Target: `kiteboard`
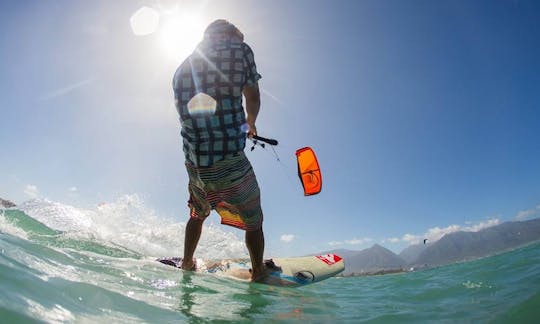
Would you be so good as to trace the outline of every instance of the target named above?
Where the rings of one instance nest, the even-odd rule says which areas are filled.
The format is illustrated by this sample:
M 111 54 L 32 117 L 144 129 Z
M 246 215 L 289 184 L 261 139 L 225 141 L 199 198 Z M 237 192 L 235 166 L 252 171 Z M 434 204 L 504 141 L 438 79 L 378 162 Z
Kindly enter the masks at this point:
M 265 260 L 265 266 L 269 269 L 268 275 L 263 278 L 260 283 L 276 286 L 298 287 L 322 281 L 340 273 L 345 269 L 344 261 L 340 256 L 333 254 L 325 254 L 313 256 L 284 258 L 276 258 Z M 251 278 L 250 269 L 250 261 L 246 259 L 206 260 L 201 259 L 197 259 L 195 272 L 209 274 L 249 282 Z M 158 262 L 178 268 L 181 268 L 182 258 L 176 257 L 157 259 Z

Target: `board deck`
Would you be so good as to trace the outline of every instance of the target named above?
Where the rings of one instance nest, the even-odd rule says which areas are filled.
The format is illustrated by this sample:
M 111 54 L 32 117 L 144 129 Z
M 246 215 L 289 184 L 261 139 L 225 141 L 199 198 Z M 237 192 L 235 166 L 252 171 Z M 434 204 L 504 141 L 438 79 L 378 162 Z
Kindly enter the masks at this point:
M 269 274 L 261 283 L 277 286 L 283 286 L 294 287 L 307 285 L 327 279 L 336 275 L 343 271 L 345 267 L 343 259 L 339 256 L 334 254 L 326 254 L 314 256 L 283 258 L 276 258 L 265 260 L 265 265 L 270 269 Z M 251 277 L 249 260 L 243 259 L 209 260 L 197 259 L 196 266 L 196 272 L 211 274 L 249 282 Z M 157 259 L 161 263 L 180 268 L 182 263 L 182 258 L 177 257 Z

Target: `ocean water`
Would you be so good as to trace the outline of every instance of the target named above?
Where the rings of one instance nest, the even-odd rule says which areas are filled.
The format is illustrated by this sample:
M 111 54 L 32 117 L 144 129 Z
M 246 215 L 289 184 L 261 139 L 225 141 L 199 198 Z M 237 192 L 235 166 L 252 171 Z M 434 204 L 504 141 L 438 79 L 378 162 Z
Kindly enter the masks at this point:
M 156 257 L 180 254 L 184 224 L 158 218 L 134 196 L 126 196 L 113 203 L 101 205 L 93 210 L 85 210 L 45 200 L 28 201 L 15 209 L 0 210 L 0 323 L 27 323 L 38 322 L 61 323 L 173 323 L 240 322 L 373 323 L 540 323 L 540 244 L 534 244 L 509 252 L 477 260 L 417 272 L 380 276 L 348 278 L 332 278 L 323 282 L 300 288 L 284 288 L 245 283 L 207 275 L 185 273 L 155 261 Z M 236 236 L 212 226 L 206 229 L 197 254 L 210 258 L 230 258 L 246 254 L 243 244 Z

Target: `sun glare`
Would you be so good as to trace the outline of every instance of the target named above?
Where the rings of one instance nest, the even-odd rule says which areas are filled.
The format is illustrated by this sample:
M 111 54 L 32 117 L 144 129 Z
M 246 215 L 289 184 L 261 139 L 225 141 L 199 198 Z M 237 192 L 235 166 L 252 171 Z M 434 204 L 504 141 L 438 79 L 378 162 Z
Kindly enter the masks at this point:
M 143 36 L 148 35 L 153 33 L 157 30 L 159 23 L 160 18 L 159 13 L 155 10 L 148 7 L 144 6 L 134 13 L 130 19 L 130 24 L 132 28 L 133 33 L 138 36 Z
M 164 21 L 159 31 L 159 43 L 162 50 L 167 57 L 175 60 L 182 61 L 194 50 L 196 46 L 202 39 L 205 26 L 203 25 L 202 20 L 194 15 L 183 15 L 181 16 L 171 17 Z
M 195 47 L 202 39 L 205 26 L 202 19 L 194 12 L 188 10 L 184 10 L 180 13 L 178 12 L 179 8 L 177 7 L 173 10 L 157 10 L 149 7 L 143 6 L 133 14 L 130 19 L 130 23 L 133 33 L 138 36 L 142 36 L 154 34 L 158 40 L 159 48 L 166 57 L 181 62 L 193 51 Z

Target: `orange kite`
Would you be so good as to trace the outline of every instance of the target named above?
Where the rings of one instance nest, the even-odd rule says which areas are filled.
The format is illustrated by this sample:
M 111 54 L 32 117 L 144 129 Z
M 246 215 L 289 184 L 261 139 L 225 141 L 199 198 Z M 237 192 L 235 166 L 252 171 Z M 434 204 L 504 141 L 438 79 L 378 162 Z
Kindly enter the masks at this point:
M 304 147 L 296 151 L 297 160 L 298 164 L 298 174 L 303 186 L 305 196 L 308 196 L 317 194 L 321 191 L 322 187 L 322 177 L 319 165 L 317 159 L 313 150 L 309 147 Z

